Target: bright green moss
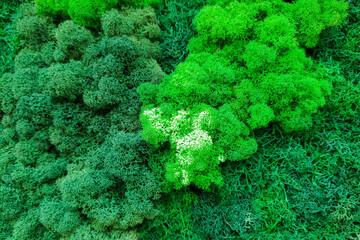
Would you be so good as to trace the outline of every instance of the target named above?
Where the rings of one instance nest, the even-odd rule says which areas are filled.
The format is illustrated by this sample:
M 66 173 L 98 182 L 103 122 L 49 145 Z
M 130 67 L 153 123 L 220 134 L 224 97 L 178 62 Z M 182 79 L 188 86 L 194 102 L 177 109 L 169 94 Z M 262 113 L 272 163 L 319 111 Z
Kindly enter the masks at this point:
M 252 157 L 242 162 L 225 162 L 222 167 L 224 187 L 214 190 L 214 194 L 200 193 L 198 203 L 193 210 L 192 217 L 195 221 L 194 231 L 206 239 L 222 239 L 226 238 L 245 239 L 330 239 L 338 240 L 357 237 L 359 231 L 358 222 L 360 210 L 360 190 L 357 184 L 360 152 L 357 146 L 360 138 L 359 112 L 360 106 L 358 91 L 358 70 L 356 56 L 358 52 L 357 48 L 347 49 L 348 34 L 358 32 L 359 7 L 354 3 L 350 3 L 349 16 L 341 25 L 325 30 L 317 48 L 312 56 L 326 66 L 323 76 L 331 82 L 334 89 L 328 98 L 326 105 L 313 116 L 314 125 L 310 130 L 289 135 L 277 125 L 273 124 L 266 128 L 255 130 L 259 147 L 258 152 Z M 350 43 L 359 42 L 355 37 Z
M 66 18 L 68 16 L 76 23 L 88 27 L 94 27 L 99 25 L 99 20 L 104 12 L 108 11 L 112 8 L 120 6 L 131 6 L 140 7 L 153 5 L 159 3 L 159 0 L 34 0 L 37 6 L 37 12 L 43 14 L 52 15 L 56 15 L 61 16 Z
M 296 1 L 289 3 L 278 0 L 270 1 L 219 1 L 203 8 L 195 20 L 199 36 L 191 40 L 189 45 L 190 53 L 186 61 L 178 66 L 174 73 L 165 78 L 163 82 L 157 85 L 146 83 L 138 88 L 144 106 L 140 118 L 144 128 L 142 136 L 156 148 L 166 149 L 163 154 L 166 172 L 165 177 L 170 186 L 178 188 L 192 184 L 207 190 L 212 183 L 222 186 L 219 164 L 227 160 L 238 161 L 248 158 L 257 151 L 257 144 L 252 130 L 268 126 L 269 123 L 279 123 L 286 132 L 308 129 L 312 126 L 312 115 L 325 104 L 325 97 L 330 94 L 332 87 L 320 68 L 306 55 L 304 47 L 315 47 L 322 29 L 340 23 L 346 15 L 347 3 L 340 1 Z M 311 11 L 306 13 L 308 6 L 312 6 Z M 335 16 L 329 17 L 329 12 L 333 12 Z

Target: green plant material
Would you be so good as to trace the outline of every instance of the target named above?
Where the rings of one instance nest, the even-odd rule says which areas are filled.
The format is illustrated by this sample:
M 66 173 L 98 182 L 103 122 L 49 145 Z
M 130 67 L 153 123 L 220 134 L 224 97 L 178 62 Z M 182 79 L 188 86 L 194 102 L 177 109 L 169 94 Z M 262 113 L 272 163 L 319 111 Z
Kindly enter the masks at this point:
M 360 190 L 358 185 L 360 152 L 358 146 L 360 138 L 360 120 L 358 88 L 358 68 L 354 61 L 357 51 L 345 51 L 345 36 L 357 29 L 360 8 L 350 1 L 349 15 L 342 25 L 325 30 L 320 39 L 319 45 L 312 54 L 315 60 L 326 66 L 325 76 L 332 82 L 334 90 L 327 100 L 327 104 L 313 117 L 314 128 L 289 135 L 276 124 L 263 129 L 254 130 L 260 148 L 255 155 L 243 162 L 225 162 L 221 170 L 224 178 L 224 186 L 213 193 L 202 193 L 191 217 L 196 221 L 194 230 L 205 239 L 333 239 L 357 239 L 360 231 L 358 224 L 360 209 Z M 237 220 L 234 225 L 230 219 Z
M 55 36 L 57 43 L 58 50 L 64 53 L 68 58 L 74 59 L 78 59 L 83 55 L 84 51 L 90 44 L 94 42 L 94 39 L 90 32 L 83 27 L 80 26 L 71 21 L 66 21 L 61 23 L 58 28 L 55 32 Z M 75 45 L 76 49 L 72 49 Z
M 162 31 L 161 42 L 161 47 L 162 53 L 160 57 L 159 62 L 164 72 L 169 73 L 173 72 L 175 68 L 179 63 L 183 62 L 188 54 L 187 46 L 190 39 L 197 34 L 193 21 L 194 19 L 206 2 L 205 0 L 195 0 L 191 1 L 179 0 L 165 0 L 157 7 L 157 13 L 160 27 Z
M 359 111 L 356 116 L 350 119 L 345 119 L 340 110 L 343 98 L 342 86 L 353 79 L 345 79 L 339 74 L 341 65 L 331 67 L 327 74 L 334 84 L 335 89 L 327 104 L 314 118 L 316 124 L 313 129 L 290 135 L 286 133 L 276 125 L 255 131 L 259 145 L 259 151 L 252 157 L 240 163 L 228 162 L 223 164 L 222 173 L 224 177 L 224 187 L 215 191 L 215 194 L 203 193 L 195 208 L 192 216 L 196 223 L 194 230 L 206 239 L 238 238 L 243 239 L 305 239 L 309 237 L 316 239 L 349 239 L 356 238 L 360 230 L 357 225 L 360 211 L 360 190 L 357 184 L 360 151 L 357 146 L 360 138 Z M 237 224 L 232 225 L 231 219 L 233 214 Z M 360 106 L 357 99 L 352 101 L 354 105 Z M 356 92 L 356 87 L 351 89 Z
M 70 209 L 77 210 L 86 215 L 92 220 L 93 227 L 98 230 L 105 231 L 110 227 L 124 230 L 142 223 L 146 219 L 152 219 L 158 214 L 158 210 L 155 209 L 152 200 L 156 200 L 160 197 L 158 185 L 154 176 L 143 164 L 141 157 L 146 155 L 148 150 L 145 143 L 141 138 L 139 134 L 134 134 L 118 132 L 113 132 L 97 150 L 90 152 L 88 156 L 82 158 L 81 163 L 72 166 L 67 176 L 57 182 L 65 205 Z
M 195 223 L 194 228 L 195 232 L 202 236 L 202 239 L 222 239 L 235 236 L 244 238 L 253 235 L 260 223 L 259 213 L 253 209 L 251 200 L 247 196 L 241 195 L 237 191 L 236 193 L 237 200 L 234 196 L 232 203 L 223 203 L 220 197 L 214 194 L 206 193 L 200 195 L 198 203 L 192 211 L 192 215 Z
M 257 145 L 253 131 L 266 126 L 270 123 L 277 123 L 287 132 L 309 129 L 312 125 L 312 115 L 325 104 L 325 97 L 330 95 L 332 87 L 322 67 L 315 64 L 307 57 L 304 47 L 314 47 L 323 28 L 338 24 L 346 17 L 347 4 L 343 1 L 298 1 L 290 3 L 276 0 L 242 2 L 234 1 L 220 1 L 204 7 L 196 18 L 196 26 L 200 36 L 191 39 L 189 45 L 190 54 L 184 63 L 179 64 L 174 73 L 165 78 L 163 82 L 157 85 L 146 83 L 137 88 L 144 106 L 140 117 L 144 128 L 141 136 L 156 148 L 165 149 L 161 161 L 164 165 L 167 185 L 177 189 L 192 184 L 207 191 L 212 184 L 222 186 L 222 180 L 219 164 L 227 160 L 236 161 L 247 159 L 257 151 Z M 314 4 L 314 10 L 301 22 L 298 13 L 305 10 L 304 3 Z M 322 26 L 318 29 L 309 29 L 309 24 Z M 335 13 L 334 18 L 328 16 L 330 10 Z
M 159 216 L 153 221 L 149 221 L 142 225 L 140 230 L 141 232 L 141 239 L 151 240 L 160 239 L 185 239 L 198 240 L 203 239 L 202 236 L 195 232 L 194 225 L 195 227 L 195 223 L 192 217 L 192 211 L 193 207 L 197 204 L 198 200 L 198 196 L 193 192 L 189 189 L 185 189 L 178 191 L 167 194 L 162 195 L 159 203 L 161 207 L 161 212 Z
M 6 72 L 13 72 L 14 64 L 14 59 L 20 48 L 20 40 L 16 32 L 15 27 L 12 23 L 13 21 L 13 15 L 16 11 L 19 5 L 25 1 L 21 0 L 3 0 L 0 6 L 0 77 Z
M 37 6 L 37 12 L 42 14 L 59 16 L 63 18 L 70 17 L 72 21 L 80 25 L 93 28 L 99 26 L 99 20 L 105 12 L 109 10 L 120 6 L 141 7 L 159 4 L 159 0 L 96 0 L 34 0 Z
M 345 119 L 349 120 L 356 116 L 359 110 L 357 107 L 359 104 L 359 99 L 357 96 L 357 92 L 359 88 L 359 71 L 358 67 L 360 50 L 358 46 L 360 42 L 359 31 L 360 26 L 358 20 L 360 17 L 359 15 L 360 7 L 354 2 L 350 0 L 349 15 L 345 21 L 340 26 L 334 27 L 323 33 L 318 48 L 315 49 L 313 55 L 319 59 L 330 68 L 336 69 L 346 80 L 340 78 L 334 79 L 333 83 L 336 87 L 339 94 L 331 96 L 338 99 L 333 99 L 333 104 L 337 104 L 336 111 L 340 111 L 340 115 Z
M 45 227 L 61 234 L 62 235 L 66 235 L 72 232 L 77 227 L 81 224 L 81 219 L 78 213 L 74 212 L 68 211 L 64 205 L 61 199 L 44 199 L 40 205 L 40 221 Z
M 137 226 L 156 217 L 159 213 L 157 202 L 160 196 L 160 188 L 158 180 L 147 165 L 149 150 L 147 143 L 141 137 L 139 131 L 141 126 L 139 116 L 141 104 L 136 89 L 143 82 L 159 83 L 164 75 L 156 61 L 160 50 L 158 40 L 160 31 L 156 24 L 155 12 L 149 7 L 138 9 L 129 8 L 123 11 L 113 10 L 106 12 L 102 18 L 105 34 L 101 32 L 94 33 L 70 20 L 57 24 L 51 17 L 37 15 L 33 4 L 27 4 L 21 7 L 15 21 L 18 30 L 24 40 L 24 47 L 15 58 L 15 72 L 4 74 L 0 79 L 0 190 L 2 196 L 0 203 L 0 239 L 127 239 L 132 240 L 139 239 L 139 234 L 135 231 Z M 123 27 L 116 22 L 121 18 L 133 23 L 132 28 L 123 33 Z
M 333 239 L 351 239 L 356 237 L 360 229 L 356 226 L 360 207 L 358 203 L 360 196 L 359 188 L 356 184 L 359 152 L 352 140 L 359 141 L 359 127 L 353 128 L 354 124 L 358 124 L 359 118 L 344 123 L 333 115 L 329 118 L 323 119 L 329 109 L 325 109 L 319 113 L 319 122 L 316 129 L 302 136 L 290 136 L 276 127 L 271 127 L 265 130 L 259 130 L 262 135 L 258 140 L 262 147 L 253 157 L 240 163 L 228 162 L 224 164 L 223 171 L 225 186 L 214 194 L 205 193 L 199 197 L 199 202 L 194 209 L 193 218 L 196 222 L 194 230 L 205 239 L 221 239 L 225 237 L 231 238 L 250 239 L 305 239 L 309 237 L 316 239 L 326 238 Z M 341 135 L 342 130 L 352 132 L 346 136 Z M 335 128 L 342 129 L 335 133 Z

